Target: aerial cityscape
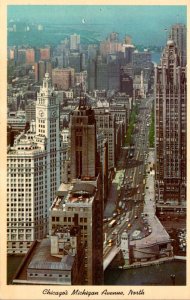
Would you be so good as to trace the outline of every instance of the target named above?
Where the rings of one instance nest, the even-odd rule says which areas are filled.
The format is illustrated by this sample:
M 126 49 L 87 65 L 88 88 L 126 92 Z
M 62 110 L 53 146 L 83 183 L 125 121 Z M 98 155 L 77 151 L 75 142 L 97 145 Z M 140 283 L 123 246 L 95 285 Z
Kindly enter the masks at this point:
M 7 24 L 7 284 L 12 285 L 153 285 L 186 285 L 186 263 L 187 143 L 187 47 L 186 6 L 132 6 L 91 6 L 9 5 Z

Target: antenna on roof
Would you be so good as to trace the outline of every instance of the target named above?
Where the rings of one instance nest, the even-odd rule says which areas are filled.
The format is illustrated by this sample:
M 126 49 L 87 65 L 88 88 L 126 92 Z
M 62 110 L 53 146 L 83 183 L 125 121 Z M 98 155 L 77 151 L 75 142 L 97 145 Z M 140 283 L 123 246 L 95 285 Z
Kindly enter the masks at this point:
M 168 36 L 168 29 L 166 28 L 164 29 L 165 33 L 166 42 L 167 44 Z

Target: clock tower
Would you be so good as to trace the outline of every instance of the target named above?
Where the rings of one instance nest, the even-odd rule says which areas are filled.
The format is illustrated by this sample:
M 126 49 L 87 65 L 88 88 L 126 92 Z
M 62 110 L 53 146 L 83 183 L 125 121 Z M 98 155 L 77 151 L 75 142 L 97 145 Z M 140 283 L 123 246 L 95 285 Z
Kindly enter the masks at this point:
M 47 139 L 47 148 L 48 152 L 51 148 L 56 148 L 57 144 L 56 139 L 58 143 L 59 137 L 59 104 L 54 90 L 52 86 L 51 85 L 49 75 L 47 72 L 43 81 L 43 85 L 40 88 L 40 90 L 37 95 L 36 112 L 36 132 L 37 136 L 46 137 Z
M 60 185 L 61 173 L 61 164 L 60 139 L 59 116 L 59 103 L 55 93 L 54 89 L 51 85 L 51 81 L 47 72 L 43 81 L 43 85 L 40 87 L 40 91 L 37 93 L 36 114 L 36 141 L 38 145 L 41 149 L 47 153 L 46 162 L 47 166 L 47 183 L 45 183 L 47 186 L 47 212 L 55 196 L 56 191 Z

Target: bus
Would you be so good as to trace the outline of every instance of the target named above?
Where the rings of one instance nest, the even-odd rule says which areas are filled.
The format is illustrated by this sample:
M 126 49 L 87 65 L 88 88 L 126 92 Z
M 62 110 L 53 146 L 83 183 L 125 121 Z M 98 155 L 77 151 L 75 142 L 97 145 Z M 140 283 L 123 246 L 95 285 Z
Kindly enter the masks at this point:
M 108 225 L 109 228 L 112 228 L 116 223 L 116 219 L 113 219 Z

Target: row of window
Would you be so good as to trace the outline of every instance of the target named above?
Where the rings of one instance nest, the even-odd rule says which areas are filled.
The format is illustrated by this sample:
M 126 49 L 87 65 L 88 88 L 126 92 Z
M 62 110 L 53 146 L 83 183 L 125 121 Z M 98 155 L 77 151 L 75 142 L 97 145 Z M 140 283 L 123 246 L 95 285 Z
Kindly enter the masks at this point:
M 53 277 L 58 277 L 54 275 L 58 275 L 58 274 L 43 274 L 39 273 L 39 274 L 34 273 L 36 274 L 30 273 L 29 275 L 30 277 L 34 277 L 35 275 L 35 277 L 39 276 L 42 277 L 43 276 L 48 277 L 46 276 Z M 69 276 L 70 275 L 65 275 L 59 274 L 59 276 L 61 278 L 68 278 Z
M 74 221 L 74 217 L 65 217 L 63 218 L 64 222 L 69 222 Z M 52 222 L 59 222 L 60 221 L 60 217 L 56 217 L 52 216 Z M 86 217 L 82 218 L 82 217 L 78 220 L 80 220 L 80 223 L 87 223 L 87 218 Z
M 30 162 L 31 162 L 31 159 L 24 159 L 26 158 L 22 159 L 9 158 L 11 157 L 8 158 L 11 163 L 13 162 L 17 162 L 17 163 L 21 162 L 21 163 L 25 162 L 23 163 Z

